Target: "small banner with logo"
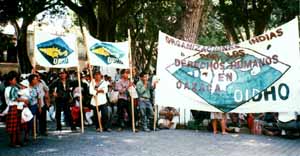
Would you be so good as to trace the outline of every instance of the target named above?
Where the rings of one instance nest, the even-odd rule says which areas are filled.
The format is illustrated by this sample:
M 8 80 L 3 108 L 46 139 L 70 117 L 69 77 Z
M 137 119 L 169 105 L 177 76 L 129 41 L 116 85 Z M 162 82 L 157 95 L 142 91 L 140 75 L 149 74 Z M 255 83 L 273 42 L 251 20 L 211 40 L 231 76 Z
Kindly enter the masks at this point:
M 298 75 L 300 72 L 300 66 L 298 20 L 295 19 L 283 25 L 239 44 L 215 47 L 199 45 L 180 40 L 161 32 L 159 34 L 157 73 L 160 78 L 160 81 L 157 86 L 155 99 L 157 104 L 161 105 L 185 108 L 213 112 L 236 112 L 241 113 L 254 112 L 276 112 L 299 111 L 300 107 L 299 103 L 300 99 L 300 78 Z
M 122 42 L 103 42 L 96 39 L 91 36 L 87 36 L 87 43 L 88 53 L 90 60 L 90 64 L 94 66 L 109 67 L 125 69 L 129 69 L 129 55 L 128 57 L 129 49 L 129 45 L 128 41 Z
M 41 31 L 35 31 L 35 59 L 36 61 L 40 66 L 52 68 L 64 68 L 75 67 L 79 65 L 78 56 L 77 52 L 75 51 L 76 45 L 76 36 L 72 34 L 59 35 Z

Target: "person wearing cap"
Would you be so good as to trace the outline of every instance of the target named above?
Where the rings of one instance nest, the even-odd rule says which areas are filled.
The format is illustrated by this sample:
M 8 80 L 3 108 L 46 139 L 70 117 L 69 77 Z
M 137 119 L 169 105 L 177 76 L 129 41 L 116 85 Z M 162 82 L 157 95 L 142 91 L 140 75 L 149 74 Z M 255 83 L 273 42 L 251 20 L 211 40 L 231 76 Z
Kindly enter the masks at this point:
M 26 79 L 25 79 L 20 82 L 20 89 L 18 93 L 20 97 L 20 98 L 28 100 L 28 101 L 27 105 L 25 102 L 19 102 L 18 104 L 19 106 L 17 107 L 22 107 L 23 110 L 22 111 L 27 107 L 29 110 L 30 102 L 30 88 L 29 88 L 30 86 L 29 81 Z M 23 129 L 25 133 L 24 136 L 24 144 L 27 144 L 29 141 L 29 132 L 28 128 L 30 128 L 29 125 L 29 123 L 31 119 L 28 119 L 30 120 L 26 122 L 22 120 L 24 119 L 22 118 L 21 117 L 22 127 L 22 131 Z
M 73 91 L 73 103 L 71 107 L 71 111 L 72 121 L 75 126 L 78 126 L 76 125 L 80 126 L 80 102 L 81 90 L 77 85 L 76 87 Z
M 21 81 L 19 86 L 20 88 L 20 90 L 18 92 L 19 97 L 25 99 L 29 100 L 30 98 L 29 81 L 26 79 Z M 23 102 L 19 102 L 18 105 L 18 107 L 22 108 L 23 107 L 28 107 L 26 106 L 28 105 Z
M 81 74 L 81 81 L 89 87 L 90 82 L 88 73 L 86 72 L 88 71 L 82 71 Z
M 111 119 L 109 113 L 108 115 L 108 110 L 107 99 L 106 95 L 108 91 L 108 84 L 103 78 L 100 71 L 99 72 L 98 70 L 94 72 L 94 79 L 91 81 L 89 89 L 90 94 L 94 96 L 92 97 L 91 101 L 91 104 L 93 108 L 94 114 L 94 119 L 93 123 L 95 124 L 97 132 L 98 131 L 100 131 L 99 126 L 97 115 L 96 106 L 98 106 L 98 110 L 100 110 L 103 123 L 104 129 L 105 130 L 109 132 L 111 131 Z M 97 105 L 96 103 L 97 101 Z
M 62 130 L 61 119 L 61 111 L 65 112 L 64 113 L 64 117 L 66 124 L 70 126 L 72 131 L 76 129 L 74 125 L 72 124 L 71 120 L 70 103 L 72 102 L 71 93 L 72 88 L 71 83 L 71 82 L 68 78 L 67 72 L 65 69 L 61 69 L 59 72 L 59 80 L 55 82 L 52 87 L 54 88 L 53 95 L 55 98 L 56 109 L 56 113 L 55 118 L 56 116 L 56 122 L 57 126 L 56 129 L 60 131 Z
M 72 117 L 73 125 L 74 123 L 77 127 L 78 125 L 80 126 L 79 118 L 78 114 L 74 113 L 78 110 L 79 107 L 80 97 L 80 93 L 81 91 L 82 101 L 84 115 L 83 116 L 84 120 L 87 120 L 86 113 L 86 112 L 91 111 L 90 108 L 90 101 L 91 97 L 89 93 L 89 84 L 85 83 L 88 81 L 84 81 L 84 80 L 86 76 L 82 71 L 81 73 L 81 89 L 79 89 L 79 86 L 78 81 L 76 81 L 74 82 L 73 97 L 73 106 L 71 107 L 72 109 Z

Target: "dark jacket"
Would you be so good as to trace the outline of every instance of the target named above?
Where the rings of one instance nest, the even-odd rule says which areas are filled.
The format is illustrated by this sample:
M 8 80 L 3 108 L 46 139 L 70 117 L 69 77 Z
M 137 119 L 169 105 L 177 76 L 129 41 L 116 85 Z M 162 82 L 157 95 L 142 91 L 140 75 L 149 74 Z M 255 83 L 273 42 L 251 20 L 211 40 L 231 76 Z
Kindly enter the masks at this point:
M 63 81 L 59 80 L 53 85 L 54 90 L 56 90 L 57 96 L 55 100 L 56 104 L 62 103 L 66 103 L 67 104 L 72 101 L 72 97 L 71 94 L 72 88 L 73 88 L 70 80 L 66 80 L 66 87 L 64 87 L 62 82 Z

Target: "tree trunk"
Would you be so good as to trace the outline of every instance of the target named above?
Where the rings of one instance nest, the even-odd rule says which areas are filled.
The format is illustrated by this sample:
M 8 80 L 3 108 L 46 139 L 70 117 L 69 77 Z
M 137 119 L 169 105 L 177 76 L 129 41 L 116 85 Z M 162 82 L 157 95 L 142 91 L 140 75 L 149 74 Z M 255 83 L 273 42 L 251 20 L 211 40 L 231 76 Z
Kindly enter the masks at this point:
M 30 22 L 24 19 L 23 23 L 21 27 L 20 32 L 18 32 L 17 52 L 21 73 L 30 73 L 32 69 L 32 66 L 30 60 L 28 56 L 27 49 L 27 28 Z
M 205 18 L 207 18 L 207 14 L 206 12 L 208 7 L 209 1 L 210 0 L 184 0 L 184 2 L 186 5 L 186 7 L 183 16 L 181 17 L 180 28 L 180 29 L 175 32 L 175 35 L 176 37 L 186 41 L 194 43 L 197 41 L 198 35 L 202 25 L 202 22 L 206 21 Z

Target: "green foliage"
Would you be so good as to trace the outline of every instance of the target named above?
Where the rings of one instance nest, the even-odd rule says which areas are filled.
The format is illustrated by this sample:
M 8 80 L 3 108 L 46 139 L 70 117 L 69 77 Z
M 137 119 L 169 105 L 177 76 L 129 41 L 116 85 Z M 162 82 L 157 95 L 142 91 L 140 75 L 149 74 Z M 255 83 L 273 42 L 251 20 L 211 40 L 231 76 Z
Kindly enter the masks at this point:
M 268 28 L 275 27 L 281 24 L 285 23 L 299 15 L 299 0 L 250 0 L 252 1 L 244 0 L 219 0 L 218 3 L 215 3 L 215 8 L 218 13 L 217 18 L 218 16 L 220 22 L 223 23 L 225 29 L 230 40 L 234 42 L 238 42 L 246 40 L 252 37 L 260 34 L 264 32 Z
M 208 18 L 207 24 L 205 26 L 205 31 L 200 34 L 198 40 L 198 44 L 202 45 L 211 46 L 219 46 L 229 44 L 229 42 L 226 36 L 225 30 L 223 24 L 214 17 L 210 15 Z
M 11 19 L 15 19 L 17 16 L 18 8 L 16 7 L 17 5 L 17 1 L 13 0 L 14 1 L 5 0 L 1 0 L 0 3 L 0 23 L 6 23 Z
M 0 7 L 1 5 L 0 12 L 0 23 L 2 23 L 15 20 L 22 18 L 25 20 L 29 20 L 33 21 L 35 19 L 36 15 L 46 10 L 48 10 L 51 14 L 55 14 L 61 11 L 62 3 L 58 0 L 12 0 L 14 1 L 7 0 L 3 0 L 5 1 L 0 1 Z
M 300 3 L 299 0 L 274 0 L 272 1 L 273 5 L 273 11 L 271 15 L 271 19 L 269 23 L 268 24 L 268 28 L 276 27 L 285 23 L 300 15 L 300 9 L 299 11 L 300 5 L 299 7 Z
M 123 40 L 127 38 L 127 29 L 131 29 L 131 33 L 132 39 L 137 43 L 132 47 L 134 48 L 133 57 L 135 65 L 141 70 L 149 70 L 150 66 L 155 67 L 156 65 L 156 55 L 157 51 L 156 49 L 158 37 L 158 32 L 161 31 L 171 35 L 177 30 L 178 26 L 179 18 L 182 12 L 183 8 L 181 1 L 175 0 L 158 0 L 154 1 L 145 0 L 139 1 L 123 20 L 118 21 L 117 33 L 116 40 Z
M 0 16 L 0 23 L 4 23 L 11 22 L 14 26 L 17 33 L 17 53 L 21 71 L 23 73 L 27 73 L 31 72 L 32 66 L 30 62 L 29 58 L 27 54 L 27 29 L 29 25 L 33 22 L 38 14 L 46 10 L 53 11 L 57 10 L 61 4 L 60 0 L 14 0 L 12 1 L 6 0 L 2 1 L 0 1 L 1 3 Z M 18 26 L 20 25 L 16 21 L 20 19 L 22 19 L 22 25 Z

